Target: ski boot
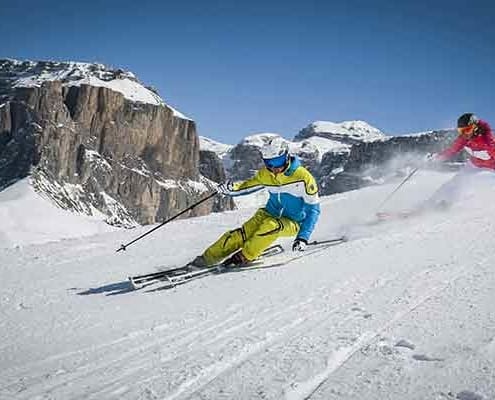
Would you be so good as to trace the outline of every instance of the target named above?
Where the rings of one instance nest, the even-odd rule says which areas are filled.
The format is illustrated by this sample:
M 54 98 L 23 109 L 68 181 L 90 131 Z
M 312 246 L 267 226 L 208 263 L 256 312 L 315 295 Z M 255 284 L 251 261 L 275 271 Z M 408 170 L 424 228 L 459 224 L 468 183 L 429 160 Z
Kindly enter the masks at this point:
M 246 266 L 250 261 L 243 255 L 242 250 L 237 251 L 239 252 L 234 253 L 231 257 L 226 259 L 222 264 L 223 267 L 228 268 L 236 268 Z
M 201 256 L 198 256 L 192 261 L 188 264 L 187 265 L 187 272 L 194 272 L 200 270 L 202 270 L 208 267 L 208 265 L 205 260 L 203 255 L 199 255 Z

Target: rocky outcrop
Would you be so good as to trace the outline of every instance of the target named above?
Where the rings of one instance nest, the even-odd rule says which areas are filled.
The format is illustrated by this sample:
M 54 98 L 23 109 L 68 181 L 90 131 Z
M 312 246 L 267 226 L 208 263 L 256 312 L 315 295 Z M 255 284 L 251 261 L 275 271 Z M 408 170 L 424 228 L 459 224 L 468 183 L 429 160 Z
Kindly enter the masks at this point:
M 199 169 L 201 174 L 212 181 L 218 183 L 223 183 L 226 179 L 226 175 L 224 167 L 221 160 L 214 151 L 202 150 L 200 152 L 200 165 Z
M 91 215 L 101 211 L 110 223 L 125 225 L 153 223 L 167 218 L 201 198 L 213 187 L 212 183 L 200 174 L 199 143 L 195 123 L 162 102 L 156 94 L 140 85 L 133 75 L 120 70 L 108 70 L 102 65 L 70 63 L 24 63 L 4 59 L 0 65 L 0 186 L 4 187 L 14 181 L 32 173 L 34 186 L 62 207 Z M 193 216 L 230 206 L 218 198 L 216 203 L 208 202 L 191 212 Z

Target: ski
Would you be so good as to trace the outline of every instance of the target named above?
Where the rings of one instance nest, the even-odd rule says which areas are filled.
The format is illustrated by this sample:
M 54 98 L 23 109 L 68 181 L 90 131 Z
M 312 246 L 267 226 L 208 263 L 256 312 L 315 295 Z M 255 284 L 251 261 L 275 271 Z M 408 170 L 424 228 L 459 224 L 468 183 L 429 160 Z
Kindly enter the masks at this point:
M 130 276 L 128 279 L 131 285 L 134 289 L 138 289 L 158 281 L 178 282 L 185 278 L 190 279 L 203 275 L 207 273 L 218 272 L 226 266 L 223 262 L 218 264 L 193 271 L 189 271 L 189 264 L 180 267 L 148 274 L 134 276 Z M 261 255 L 259 259 L 273 256 L 284 252 L 282 245 L 275 245 L 266 249 Z
M 214 274 L 218 274 L 228 272 L 239 272 L 257 269 L 276 267 L 284 265 L 308 255 L 322 251 L 329 247 L 343 243 L 349 240 L 344 236 L 326 240 L 316 240 L 308 243 L 308 249 L 307 251 L 271 264 L 265 264 L 268 258 L 282 254 L 285 251 L 281 245 L 272 246 L 265 250 L 259 258 L 243 266 L 229 266 L 224 262 L 208 267 L 191 271 L 187 270 L 187 265 L 182 267 L 150 274 L 129 277 L 129 281 L 134 289 L 138 290 L 157 283 L 163 283 L 160 287 L 151 291 L 169 289 L 193 280 L 199 278 Z
M 337 238 L 326 240 L 308 242 L 308 249 L 304 252 L 285 257 L 281 254 L 282 260 L 277 257 L 275 261 L 269 263 L 270 257 L 280 255 L 281 252 L 267 255 L 247 264 L 240 266 L 229 266 L 221 263 L 217 266 L 211 267 L 204 271 L 199 271 L 187 274 L 167 277 L 165 284 L 157 288 L 149 291 L 159 291 L 169 289 L 179 285 L 184 284 L 198 278 L 213 274 L 229 273 L 242 272 L 272 268 L 284 266 L 303 257 L 323 251 L 333 246 L 347 242 L 347 237 L 343 236 Z
M 331 239 L 323 240 L 318 241 L 318 240 L 313 241 L 308 243 L 308 246 L 321 246 L 337 244 L 343 243 L 349 240 L 348 239 L 345 235 L 339 237 Z

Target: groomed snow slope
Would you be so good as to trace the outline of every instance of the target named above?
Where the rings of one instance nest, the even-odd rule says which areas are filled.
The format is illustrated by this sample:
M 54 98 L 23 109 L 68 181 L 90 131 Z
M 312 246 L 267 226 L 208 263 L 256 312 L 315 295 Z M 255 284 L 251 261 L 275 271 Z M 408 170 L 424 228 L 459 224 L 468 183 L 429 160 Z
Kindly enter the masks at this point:
M 89 236 L 104 232 L 117 230 L 103 222 L 104 216 L 93 210 L 100 217 L 87 217 L 65 211 L 55 206 L 49 201 L 34 191 L 33 187 L 29 182 L 29 177 L 17 182 L 6 189 L 0 192 L 0 248 L 17 246 L 78 237 Z
M 124 252 L 115 253 L 115 248 L 150 228 L 106 234 L 89 238 L 0 250 L 0 275 L 2 279 L 0 314 L 0 399 L 368 399 L 495 399 L 495 251 L 495 186 L 482 176 L 463 195 L 463 200 L 448 211 L 432 213 L 402 221 L 365 225 L 377 204 L 392 190 L 393 186 L 374 187 L 323 198 L 321 219 L 313 239 L 325 239 L 345 230 L 351 238 L 350 242 L 305 256 L 284 266 L 207 277 L 171 290 L 128 292 L 125 280 L 127 275 L 150 272 L 162 265 L 174 266 L 190 259 L 225 230 L 234 227 L 254 211 L 250 209 L 173 222 Z M 393 204 L 395 208 L 409 207 L 450 176 L 430 173 L 416 176 L 398 194 Z

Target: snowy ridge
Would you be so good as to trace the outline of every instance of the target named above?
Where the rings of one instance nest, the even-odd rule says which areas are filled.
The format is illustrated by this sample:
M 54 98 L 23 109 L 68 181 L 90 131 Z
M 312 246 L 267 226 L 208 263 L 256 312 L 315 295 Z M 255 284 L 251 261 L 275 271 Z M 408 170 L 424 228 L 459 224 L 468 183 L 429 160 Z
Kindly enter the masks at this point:
M 328 152 L 337 153 L 348 153 L 352 147 L 350 145 L 334 140 L 316 136 L 314 136 L 307 139 L 300 141 L 294 142 L 290 142 L 289 145 L 290 150 L 295 154 L 306 152 L 313 153 L 317 154 L 317 160 L 321 162 L 323 155 Z
M 276 133 L 257 133 L 248 136 L 241 140 L 239 144 L 244 145 L 246 145 L 258 147 L 262 147 L 268 143 L 274 138 L 282 136 Z
M 233 145 L 225 144 L 221 143 L 209 138 L 203 136 L 199 136 L 200 144 L 200 150 L 209 151 L 216 153 L 220 158 L 222 158 L 234 147 Z
M 380 130 L 363 121 L 358 120 L 356 121 L 345 121 L 338 123 L 323 121 L 316 121 L 312 123 L 306 128 L 308 131 L 312 131 L 316 134 L 327 133 L 343 136 L 347 136 L 355 140 L 366 142 L 381 140 L 385 139 L 386 137 Z
M 134 102 L 138 102 L 161 106 L 165 106 L 171 109 L 176 117 L 184 119 L 190 119 L 182 113 L 165 103 L 158 94 L 142 85 L 133 73 L 119 69 L 113 70 L 101 64 L 94 63 L 68 62 L 22 61 L 21 60 L 0 60 L 0 64 L 7 62 L 16 67 L 16 75 L 8 79 L 12 81 L 12 87 L 39 87 L 43 82 L 50 81 L 61 81 L 64 86 L 73 86 L 88 85 L 98 87 L 104 87 L 123 94 L 125 98 Z

